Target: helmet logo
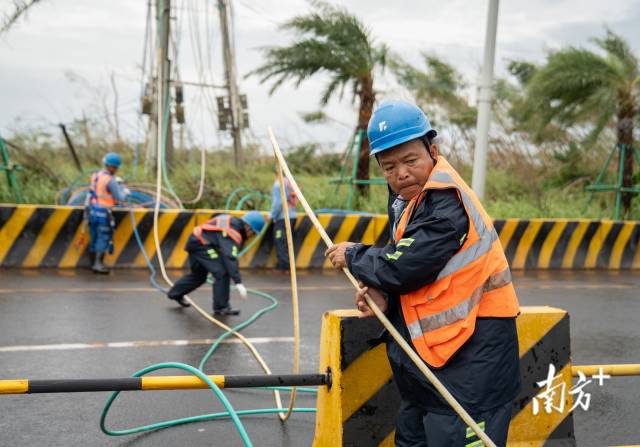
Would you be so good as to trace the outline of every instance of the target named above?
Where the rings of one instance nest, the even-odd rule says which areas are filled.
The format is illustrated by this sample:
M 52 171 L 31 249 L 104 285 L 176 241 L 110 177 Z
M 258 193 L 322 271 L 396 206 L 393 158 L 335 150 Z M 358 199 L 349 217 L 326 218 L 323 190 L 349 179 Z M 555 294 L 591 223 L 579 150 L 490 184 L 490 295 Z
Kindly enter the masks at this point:
M 386 121 L 383 121 L 379 123 L 379 131 L 381 131 L 381 132 L 387 129 L 387 126 Z

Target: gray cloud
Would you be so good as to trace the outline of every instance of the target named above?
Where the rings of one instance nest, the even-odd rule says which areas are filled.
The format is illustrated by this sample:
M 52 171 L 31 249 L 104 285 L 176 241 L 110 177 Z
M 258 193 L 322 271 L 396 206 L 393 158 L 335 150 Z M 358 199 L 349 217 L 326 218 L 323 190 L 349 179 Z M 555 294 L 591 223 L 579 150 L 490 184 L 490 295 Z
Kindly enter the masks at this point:
M 22 118 L 24 125 L 54 123 L 79 117 L 91 102 L 86 92 L 65 78 L 65 71 L 72 70 L 108 92 L 108 72 L 115 71 L 122 105 L 122 121 L 128 122 L 125 132 L 135 134 L 137 120 L 135 112 L 139 97 L 139 78 L 146 12 L 146 1 L 114 0 L 107 2 L 96 0 L 49 0 L 33 8 L 27 20 L 22 21 L 0 41 L 0 60 L 4 61 L 0 75 L 0 95 L 3 105 L 0 111 L 0 131 L 5 133 L 15 127 L 15 119 Z M 396 2 L 377 0 L 351 0 L 345 5 L 367 24 L 377 42 L 383 42 L 412 63 L 421 64 L 420 52 L 434 53 L 458 67 L 471 83 L 475 81 L 482 58 L 487 2 L 465 0 Z M 496 73 L 503 75 L 506 61 L 515 58 L 542 61 L 547 49 L 568 45 L 586 44 L 589 37 L 602 35 L 605 24 L 628 39 L 637 52 L 640 48 L 640 1 L 619 0 L 599 1 L 561 0 L 513 0 L 501 2 L 496 61 Z M 350 132 L 340 126 L 310 126 L 301 121 L 297 112 L 318 110 L 319 92 L 326 78 L 319 76 L 294 89 L 289 83 L 271 97 L 256 78 L 241 79 L 241 88 L 249 97 L 252 128 L 258 137 L 264 136 L 267 125 L 273 125 L 284 139 L 293 144 L 311 140 L 323 142 L 327 148 L 342 148 Z M 235 0 L 234 5 L 238 72 L 245 74 L 262 62 L 258 47 L 285 44 L 292 36 L 277 29 L 277 24 L 296 14 L 304 13 L 308 6 L 304 0 Z M 222 83 L 220 40 L 217 34 L 217 11 L 207 3 L 194 0 L 174 0 L 175 4 L 193 11 L 191 18 L 182 21 L 180 64 L 182 80 L 198 80 L 192 48 L 193 21 L 199 18 L 202 49 L 209 54 L 214 74 L 208 78 L 210 82 Z M 187 118 L 194 121 L 193 133 L 196 140 L 216 144 L 219 140 L 208 116 L 199 90 L 187 89 Z M 332 101 L 326 111 L 336 118 L 352 125 L 355 121 L 355 107 L 347 99 Z M 376 85 L 387 95 L 402 94 L 395 84 L 388 75 Z M 209 45 L 205 40 L 204 13 L 212 14 Z

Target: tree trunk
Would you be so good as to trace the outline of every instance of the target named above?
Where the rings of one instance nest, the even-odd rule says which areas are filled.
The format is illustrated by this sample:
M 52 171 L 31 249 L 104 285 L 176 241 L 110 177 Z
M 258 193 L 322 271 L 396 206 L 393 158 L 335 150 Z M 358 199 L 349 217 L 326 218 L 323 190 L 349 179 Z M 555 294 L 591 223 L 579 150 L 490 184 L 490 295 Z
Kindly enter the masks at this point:
M 372 114 L 375 100 L 375 94 L 373 90 L 373 80 L 370 76 L 360 81 L 361 87 L 359 94 L 360 103 L 357 129 L 363 131 L 363 136 L 360 151 L 357 174 L 356 177 L 359 180 L 369 180 L 370 147 L 366 132 L 368 124 Z M 358 185 L 358 192 L 363 195 L 367 194 L 369 190 L 369 184 Z
M 625 146 L 625 157 L 623 161 L 623 176 L 622 183 L 623 187 L 628 188 L 633 187 L 633 150 L 634 110 L 632 106 L 623 107 L 618 114 L 617 121 L 617 144 Z M 631 212 L 631 208 L 633 193 L 626 192 L 622 194 L 623 216 L 629 217 Z

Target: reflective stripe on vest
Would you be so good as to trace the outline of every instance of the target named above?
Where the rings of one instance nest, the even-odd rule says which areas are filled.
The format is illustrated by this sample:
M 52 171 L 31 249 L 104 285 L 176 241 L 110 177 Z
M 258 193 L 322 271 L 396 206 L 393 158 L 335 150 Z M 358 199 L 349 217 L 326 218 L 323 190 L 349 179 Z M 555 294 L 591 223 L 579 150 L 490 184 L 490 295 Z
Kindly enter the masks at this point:
M 498 235 L 493 226 L 489 229 L 482 218 L 481 214 L 475 207 L 470 197 L 463 189 L 457 188 L 469 217 L 480 238 L 479 240 L 463 251 L 456 254 L 452 258 L 438 275 L 437 279 L 443 278 L 464 267 L 489 251 L 493 243 L 499 239 Z M 435 171 L 429 181 L 451 184 L 457 184 L 454 180 L 448 173 Z
M 208 245 L 202 235 L 202 231 L 215 231 L 222 232 L 224 236 L 229 236 L 237 245 L 241 245 L 243 241 L 241 233 L 232 228 L 230 221 L 231 216 L 227 215 L 221 215 L 212 219 L 206 223 L 194 228 L 193 233 L 200 241 L 204 245 Z
M 505 255 L 491 220 L 473 192 L 459 175 L 443 157 L 439 158 L 422 191 L 409 202 L 398 224 L 395 239 L 399 244 L 415 209 L 429 189 L 456 189 L 469 218 L 469 231 L 461 248 L 447 263 L 434 282 L 401 297 L 403 315 L 413 344 L 421 358 L 434 367 L 442 367 L 473 334 L 476 317 L 515 317 L 519 312 L 519 306 L 511 280 L 511 275 Z
M 90 201 L 92 205 L 97 205 L 100 207 L 115 207 L 116 202 L 113 196 L 109 191 L 108 186 L 113 176 L 108 171 L 102 170 L 93 174 L 91 184 L 92 197 Z
M 511 273 L 508 268 L 503 271 L 489 277 L 482 286 L 474 290 L 469 297 L 457 305 L 451 308 L 436 314 L 426 317 L 407 326 L 412 339 L 420 336 L 425 332 L 432 331 L 463 319 L 468 315 L 474 307 L 480 303 L 483 293 L 491 291 L 505 286 L 511 282 Z

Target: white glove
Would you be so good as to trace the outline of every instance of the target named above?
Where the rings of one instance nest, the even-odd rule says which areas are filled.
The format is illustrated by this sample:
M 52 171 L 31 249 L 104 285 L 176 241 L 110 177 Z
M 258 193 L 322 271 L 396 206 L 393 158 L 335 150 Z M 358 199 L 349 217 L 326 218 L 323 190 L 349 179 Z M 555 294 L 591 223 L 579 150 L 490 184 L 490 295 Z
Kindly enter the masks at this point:
M 236 284 L 236 288 L 242 299 L 246 299 L 247 297 L 247 290 L 245 286 L 241 283 L 237 283 L 239 284 Z

